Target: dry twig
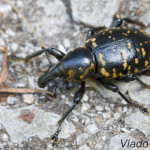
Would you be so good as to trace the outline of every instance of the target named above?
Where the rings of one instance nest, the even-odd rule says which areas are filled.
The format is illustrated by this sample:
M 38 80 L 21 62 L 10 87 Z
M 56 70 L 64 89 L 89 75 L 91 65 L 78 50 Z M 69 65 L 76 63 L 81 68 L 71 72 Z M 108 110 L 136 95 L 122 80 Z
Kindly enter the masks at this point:
M 16 94 L 29 93 L 45 93 L 51 95 L 49 96 L 54 96 L 54 93 L 53 93 L 49 91 L 35 89 L 21 88 L 2 88 L 1 90 L 0 88 L 0 93 L 11 93 Z

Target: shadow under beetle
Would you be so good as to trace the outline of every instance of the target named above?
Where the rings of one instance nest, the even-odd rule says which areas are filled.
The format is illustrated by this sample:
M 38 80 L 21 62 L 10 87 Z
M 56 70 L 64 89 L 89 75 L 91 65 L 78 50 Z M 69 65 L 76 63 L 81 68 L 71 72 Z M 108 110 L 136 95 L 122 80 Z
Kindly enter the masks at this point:
M 73 101 L 73 105 L 69 108 L 58 122 L 59 127 L 55 133 L 50 137 L 53 141 L 53 146 L 58 139 L 59 132 L 61 131 L 61 125 L 64 120 L 68 115 L 76 106 L 81 100 L 84 94 L 85 90 L 85 78 L 92 77 L 96 78 L 99 83 L 109 90 L 116 92 L 128 103 L 137 108 L 144 114 L 148 114 L 149 110 L 136 102 L 126 98 L 121 92 L 116 85 L 108 82 L 104 81 L 104 79 L 123 79 L 129 81 L 136 80 L 145 88 L 150 88 L 150 86 L 141 81 L 141 80 L 134 75 L 139 74 L 145 71 L 150 69 L 150 36 L 142 30 L 134 29 L 136 28 L 121 27 L 122 23 L 125 22 L 135 24 L 141 27 L 145 27 L 143 23 L 126 18 L 120 18 L 118 14 L 114 15 L 112 23 L 109 29 L 107 29 L 104 27 L 99 27 L 89 30 L 87 34 L 87 38 L 85 46 L 74 49 L 67 54 L 66 55 L 62 52 L 54 48 L 45 48 L 23 58 L 14 56 L 11 61 L 28 61 L 32 58 L 41 54 L 45 52 L 50 54 L 57 58 L 60 62 L 50 71 L 48 71 L 38 79 L 38 83 L 39 87 L 43 88 L 52 80 L 57 77 L 64 77 L 68 79 L 68 80 L 72 80 L 77 82 L 81 82 L 81 86 L 75 94 Z

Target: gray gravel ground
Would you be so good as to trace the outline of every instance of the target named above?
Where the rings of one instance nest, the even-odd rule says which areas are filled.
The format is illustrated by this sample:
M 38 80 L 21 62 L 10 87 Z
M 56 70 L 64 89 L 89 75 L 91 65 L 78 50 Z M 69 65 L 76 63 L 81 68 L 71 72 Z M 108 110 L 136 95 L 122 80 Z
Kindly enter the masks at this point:
M 85 150 L 126 150 L 130 149 L 139 150 L 144 148 L 122 148 L 121 142 L 130 139 L 130 142 L 142 140 L 148 142 L 149 146 L 143 150 L 150 150 L 150 116 L 145 116 L 138 110 L 129 106 L 117 95 L 105 89 L 94 80 L 88 82 L 87 87 L 91 87 L 94 89 L 87 89 L 81 103 L 75 109 L 63 123 L 57 146 L 52 147 L 49 137 L 55 132 L 57 122 L 67 108 L 71 106 L 73 97 L 75 92 L 78 88 L 79 84 L 60 79 L 57 78 L 46 87 L 45 90 L 56 91 L 56 97 L 51 97 L 45 94 L 34 94 L 6 95 L 6 101 L 2 101 L 0 96 L 0 150 L 39 150 L 50 149 L 63 150 L 70 150 L 74 149 Z M 145 25 L 150 25 L 150 0 L 82 0 L 38 0 L 34 1 L 30 0 L 8 0 L 21 11 L 42 39 L 47 47 L 55 47 L 66 53 L 72 49 L 85 44 L 86 34 L 88 30 L 87 25 L 96 26 L 109 26 L 112 20 L 112 16 L 118 11 L 122 17 L 127 17 L 143 21 Z M 0 2 L 0 13 L 2 13 L 0 20 L 0 46 L 6 46 L 8 49 L 8 55 L 15 55 L 24 57 L 40 49 L 40 45 L 37 39 L 19 16 L 12 10 L 10 6 Z M 49 63 L 44 54 L 26 64 L 23 62 L 9 62 L 9 73 L 6 82 L 6 86 L 14 88 L 38 88 L 37 83 L 38 77 L 43 74 L 43 70 L 47 70 Z M 128 83 L 121 81 L 116 83 L 124 94 L 128 97 L 145 105 L 150 108 L 150 90 L 141 88 L 135 81 Z M 29 122 L 23 120 L 22 114 L 30 114 L 33 121 Z M 150 77 L 142 75 L 140 78 L 147 83 L 150 83 Z M 53 57 L 49 56 L 53 66 L 57 64 L 57 60 Z M 0 70 L 2 65 L 3 53 L 0 53 Z M 146 32 L 150 34 L 150 28 L 146 28 Z

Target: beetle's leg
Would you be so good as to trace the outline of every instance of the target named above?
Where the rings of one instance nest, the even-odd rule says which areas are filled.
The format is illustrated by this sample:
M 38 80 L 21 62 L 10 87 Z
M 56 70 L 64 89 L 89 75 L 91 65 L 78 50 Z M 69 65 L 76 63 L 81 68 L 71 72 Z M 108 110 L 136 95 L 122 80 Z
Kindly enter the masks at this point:
M 144 88 L 146 88 L 150 89 L 150 85 L 148 85 L 138 78 L 132 74 L 131 74 L 125 77 L 125 79 L 126 81 L 130 81 L 137 80 L 140 85 Z
M 123 22 L 125 22 L 138 25 L 139 26 L 143 29 L 145 28 L 145 25 L 141 22 L 137 20 L 133 20 L 128 18 L 122 18 L 117 14 L 116 13 L 113 17 L 113 20 L 111 25 L 109 26 L 112 27 L 120 27 L 121 26 Z
M 42 54 L 42 53 L 46 52 L 55 57 L 59 60 L 60 60 L 66 55 L 64 53 L 54 48 L 44 48 L 44 49 L 37 51 L 31 54 L 26 56 L 25 58 L 21 57 L 13 56 L 11 57 L 11 61 L 23 61 L 27 62 L 31 60 L 29 59 L 31 59 Z
M 87 39 L 91 38 L 94 34 L 99 32 L 107 28 L 104 26 L 100 26 L 102 27 L 95 27 L 89 30 L 88 29 L 87 35 Z
M 139 109 L 143 114 L 147 115 L 149 112 L 148 108 L 145 108 L 136 102 L 126 98 L 120 91 L 118 87 L 115 85 L 111 83 L 105 82 L 101 81 L 103 80 L 98 79 L 106 89 L 113 91 L 111 92 L 116 92 L 117 93 L 128 103 L 132 106 L 133 106 Z
M 82 84 L 80 88 L 75 94 L 74 100 L 73 101 L 73 105 L 66 111 L 62 117 L 58 122 L 58 128 L 55 133 L 51 136 L 51 140 L 53 140 L 53 145 L 55 145 L 55 143 L 58 139 L 59 132 L 61 131 L 61 125 L 64 120 L 69 114 L 76 106 L 81 100 L 85 92 L 85 82 L 82 82 Z

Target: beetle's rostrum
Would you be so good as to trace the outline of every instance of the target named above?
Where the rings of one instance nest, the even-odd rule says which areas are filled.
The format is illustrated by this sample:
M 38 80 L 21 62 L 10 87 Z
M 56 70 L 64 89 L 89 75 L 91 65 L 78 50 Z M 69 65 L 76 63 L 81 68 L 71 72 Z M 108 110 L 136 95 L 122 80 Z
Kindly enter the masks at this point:
M 109 82 L 112 80 L 106 81 L 108 79 L 122 79 L 127 81 L 131 81 L 136 80 L 145 88 L 150 88 L 150 86 L 145 83 L 135 76 L 138 74 L 142 74 L 145 70 L 146 71 L 150 69 L 150 36 L 142 30 L 134 29 L 136 28 L 120 27 L 124 21 L 131 23 L 136 24 L 143 28 L 144 24 L 138 21 L 134 21 L 128 18 L 120 18 L 119 15 L 115 15 L 112 23 L 109 29 L 107 29 L 104 27 L 92 28 L 94 29 L 88 31 L 86 43 L 84 47 L 79 47 L 74 49 L 67 54 L 66 55 L 60 51 L 54 48 L 48 48 L 40 50 L 30 55 L 25 58 L 15 57 L 12 58 L 12 61 L 22 61 L 20 60 L 28 61 L 32 58 L 41 54 L 45 52 L 50 54 L 57 58 L 59 62 L 52 70 L 48 71 L 38 79 L 38 83 L 39 87 L 43 88 L 56 77 L 68 78 L 66 79 L 81 83 L 81 87 L 79 89 L 76 93 L 73 101 L 73 105 L 69 108 L 58 122 L 59 126 L 57 130 L 51 138 L 53 141 L 54 139 L 53 145 L 58 140 L 58 136 L 61 129 L 61 125 L 64 120 L 68 115 L 76 106 L 81 100 L 84 94 L 85 90 L 85 79 L 89 77 L 94 77 L 101 84 L 107 89 L 117 93 L 127 102 L 131 105 L 137 108 L 144 114 L 148 114 L 149 110 L 141 105 L 125 97 L 121 92 L 117 86 Z

